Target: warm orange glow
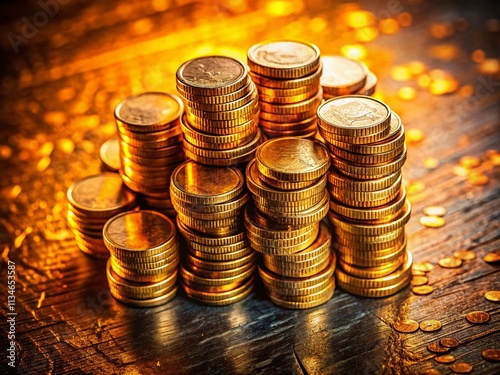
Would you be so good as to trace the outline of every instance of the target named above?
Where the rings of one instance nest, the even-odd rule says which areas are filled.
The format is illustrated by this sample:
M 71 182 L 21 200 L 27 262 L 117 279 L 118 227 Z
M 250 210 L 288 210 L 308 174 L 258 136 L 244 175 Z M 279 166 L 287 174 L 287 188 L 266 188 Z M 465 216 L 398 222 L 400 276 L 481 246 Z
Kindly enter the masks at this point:
M 489 58 L 485 60 L 479 65 L 479 71 L 483 74 L 496 74 L 500 72 L 500 59 Z
M 50 166 L 51 162 L 51 158 L 47 156 L 39 160 L 36 167 L 37 171 L 42 172 L 44 171 Z
M 392 35 L 390 34 L 395 34 L 399 29 L 399 24 L 395 19 L 391 18 L 387 18 L 379 21 L 379 28 L 382 33 Z
M 379 33 L 379 31 L 377 27 L 371 26 L 368 26 L 357 29 L 356 28 L 355 37 L 358 42 L 370 42 L 374 40 L 378 37 Z
M 287 1 L 285 0 L 274 0 L 266 3 L 265 10 L 266 14 L 272 17 L 280 17 L 285 16 L 296 13 L 300 13 L 303 9 L 304 5 L 302 1 L 298 0 L 291 0 Z
M 416 95 L 416 92 L 414 88 L 407 86 L 403 86 L 405 87 L 401 87 L 398 91 L 398 96 L 400 99 L 409 101 L 414 99 Z
M 421 74 L 417 79 L 417 83 L 420 87 L 425 88 L 429 87 L 431 80 L 430 76 L 427 74 Z
M 72 140 L 67 138 L 62 138 L 64 139 L 60 139 L 57 144 L 58 147 L 63 153 L 68 154 L 72 153 L 75 148 L 75 145 L 73 141 Z
M 360 10 L 346 12 L 345 16 L 346 24 L 351 27 L 356 29 L 361 28 L 372 25 L 375 21 L 375 17 L 374 14 L 368 11 Z
M 435 158 L 431 157 L 427 158 L 423 161 L 423 166 L 426 168 L 430 169 L 434 169 L 438 167 L 439 165 L 439 160 Z
M 432 36 L 433 37 L 437 39 L 442 39 L 450 36 L 453 35 L 454 31 L 453 26 L 449 23 L 435 23 L 431 25 L 431 27 L 430 32 Z
M 453 44 L 442 44 L 437 46 L 431 47 L 429 52 L 431 56 L 437 59 L 445 61 L 450 61 L 455 59 L 461 56 L 462 52 L 460 48 Z
M 325 30 L 328 24 L 326 20 L 324 18 L 320 17 L 316 17 L 312 19 L 311 19 L 309 23 L 309 26 L 312 31 L 317 33 L 321 32 Z
M 475 49 L 471 54 L 471 60 L 477 63 L 480 63 L 484 61 L 486 57 L 486 55 L 484 51 L 479 49 Z
M 411 143 L 416 143 L 421 142 L 424 138 L 424 134 L 422 131 L 422 130 L 415 128 L 411 129 L 406 130 L 406 142 Z
M 7 145 L 0 145 L 0 158 L 5 159 L 9 159 L 12 155 L 12 149 Z
M 340 53 L 344 56 L 354 59 L 359 60 L 363 60 L 365 57 L 366 59 L 367 51 L 365 47 L 361 45 L 356 44 L 354 45 L 345 45 L 340 49 Z
M 399 65 L 401 66 L 396 66 L 391 68 L 391 76 L 394 80 L 399 81 L 407 81 L 411 79 L 412 75 L 410 70 L 407 66 Z
M 417 76 L 425 72 L 426 68 L 426 66 L 423 62 L 419 61 L 413 61 L 409 63 L 408 64 L 408 68 L 412 75 Z
M 478 167 L 481 163 L 481 161 L 479 157 L 473 156 L 465 156 L 460 159 L 460 164 L 462 167 L 470 169 L 470 168 L 474 168 Z
M 407 12 L 402 12 L 397 16 L 397 20 L 402 27 L 407 27 L 411 25 L 413 21 L 413 18 L 411 14 Z
M 471 172 L 468 176 L 468 181 L 473 185 L 478 186 L 482 186 L 488 184 L 489 180 L 488 176 L 482 173 Z
M 445 79 L 439 79 L 431 82 L 429 89 L 430 92 L 435 95 L 443 95 L 447 94 L 452 93 L 458 90 L 459 84 L 454 78 L 449 78 Z
M 473 87 L 470 85 L 465 85 L 459 89 L 459 95 L 463 97 L 469 97 L 473 95 L 474 91 Z

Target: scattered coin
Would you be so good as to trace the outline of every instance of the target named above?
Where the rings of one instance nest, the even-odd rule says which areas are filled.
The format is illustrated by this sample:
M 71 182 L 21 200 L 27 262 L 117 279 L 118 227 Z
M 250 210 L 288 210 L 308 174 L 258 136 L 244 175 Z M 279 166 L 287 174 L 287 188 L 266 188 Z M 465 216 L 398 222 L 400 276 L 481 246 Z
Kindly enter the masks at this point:
M 428 206 L 423 209 L 423 213 L 428 216 L 437 216 L 441 217 L 446 215 L 447 211 L 448 210 L 444 207 L 440 206 Z
M 452 355 L 443 355 L 439 356 L 436 356 L 434 359 L 439 363 L 446 364 L 454 362 L 457 359 Z
M 433 368 L 429 369 L 428 369 L 421 373 L 419 374 L 424 375 L 439 375 L 442 373 L 438 370 Z
M 461 363 L 454 363 L 450 365 L 450 368 L 453 372 L 461 374 L 465 374 L 469 373 L 473 370 L 473 366 L 469 364 L 464 362 L 459 362 Z
M 430 262 L 417 262 L 412 265 L 412 270 L 426 272 L 430 272 L 434 267 Z
M 466 261 L 468 261 L 476 259 L 477 256 L 475 252 L 471 250 L 459 250 L 461 251 L 457 251 L 452 255 L 456 258 Z
M 419 324 L 415 321 L 410 319 L 407 319 L 403 320 L 397 321 L 393 323 L 393 328 L 397 331 L 401 333 L 412 333 L 417 331 L 419 327 Z
M 424 216 L 419 219 L 420 224 L 426 227 L 433 228 L 438 228 L 444 226 L 446 222 L 445 221 L 444 219 L 438 216 Z
M 482 351 L 482 356 L 487 360 L 495 362 L 499 362 L 500 360 L 500 349 L 487 349 Z
M 445 353 L 451 350 L 451 348 L 446 348 L 448 347 L 441 346 L 439 342 L 433 342 L 435 343 L 428 344 L 427 347 L 428 350 L 434 353 Z
M 454 348 L 458 346 L 459 344 L 458 340 L 457 340 L 453 338 L 444 338 L 440 340 L 440 344 L 445 347 Z
M 474 324 L 482 324 L 486 323 L 490 320 L 491 316 L 487 312 L 481 311 L 475 311 L 468 313 L 466 316 L 466 320 L 471 323 Z
M 486 185 L 489 181 L 489 177 L 482 173 L 470 173 L 468 176 L 468 180 L 472 185 L 477 186 L 481 186 Z
M 423 271 L 417 270 L 416 270 L 412 268 L 412 276 L 425 276 L 427 273 Z
M 432 286 L 428 285 L 423 285 L 421 286 L 416 286 L 412 288 L 412 292 L 417 295 L 426 295 L 431 294 L 434 290 L 434 288 Z
M 425 285 L 427 284 L 429 280 L 428 277 L 424 276 L 413 276 L 411 281 L 411 285 L 414 286 L 420 286 Z
M 496 250 L 486 254 L 483 258 L 484 261 L 490 263 L 492 263 L 500 261 L 500 250 Z
M 422 331 L 427 332 L 434 332 L 440 329 L 441 329 L 442 325 L 440 321 L 436 320 L 424 320 L 426 321 L 422 321 L 419 326 Z
M 465 168 L 474 168 L 478 167 L 481 163 L 481 161 L 479 157 L 471 156 L 465 156 L 460 159 L 460 165 L 464 167 Z
M 439 260 L 438 264 L 442 267 L 445 268 L 457 268 L 461 266 L 462 264 L 462 260 L 458 258 L 452 257 L 447 257 Z
M 500 291 L 489 291 L 485 293 L 485 297 L 488 301 L 495 302 L 500 302 Z

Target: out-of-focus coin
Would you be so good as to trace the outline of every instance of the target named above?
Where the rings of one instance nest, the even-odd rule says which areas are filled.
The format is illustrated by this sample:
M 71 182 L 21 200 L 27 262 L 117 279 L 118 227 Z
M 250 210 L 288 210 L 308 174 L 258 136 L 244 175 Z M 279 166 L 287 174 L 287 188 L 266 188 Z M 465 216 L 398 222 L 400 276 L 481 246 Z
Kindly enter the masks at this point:
M 420 224 L 426 227 L 431 228 L 438 228 L 444 226 L 446 222 L 442 217 L 436 216 L 422 216 L 419 220 Z
M 462 260 L 458 258 L 452 257 L 447 257 L 439 260 L 438 264 L 442 267 L 445 268 L 457 268 L 461 266 L 462 264 Z
M 411 282 L 412 287 L 415 286 L 420 286 L 425 285 L 427 284 L 429 280 L 428 277 L 424 276 L 419 276 L 413 275 Z
M 439 342 L 433 342 L 435 343 L 428 344 L 427 347 L 428 350 L 434 353 L 445 353 L 451 350 L 451 348 L 441 346 Z
M 440 321 L 436 320 L 425 320 L 421 322 L 419 326 L 422 331 L 427 332 L 434 332 L 440 329 L 441 329 L 442 325 Z
M 101 146 L 100 151 L 100 158 L 102 162 L 110 171 L 117 172 L 120 168 L 121 164 L 120 159 L 120 154 L 119 156 L 120 150 L 119 139 L 115 136 L 107 141 Z
M 397 331 L 401 333 L 412 333 L 417 331 L 419 327 L 419 325 L 416 321 L 409 319 L 405 319 L 403 320 L 399 320 L 393 323 L 393 328 Z
M 500 302 L 500 291 L 489 291 L 485 293 L 485 297 L 488 301 L 495 302 Z
M 440 340 L 440 344 L 445 347 L 452 348 L 458 347 L 459 345 L 459 341 L 453 338 L 444 338 Z
M 412 268 L 413 270 L 425 272 L 429 272 L 435 267 L 429 262 L 415 262 L 414 264 L 413 262 Z
M 423 209 L 423 213 L 428 216 L 438 216 L 440 217 L 445 216 L 447 211 L 445 207 L 439 206 L 428 206 Z
M 460 374 L 465 374 L 469 373 L 473 370 L 473 366 L 468 363 L 464 362 L 459 362 L 461 363 L 453 363 L 450 365 L 450 369 L 454 372 Z
M 452 355 L 440 355 L 442 356 L 437 356 L 434 358 L 436 362 L 444 364 L 446 364 L 454 362 L 457 359 Z
M 412 292 L 417 295 L 426 295 L 431 294 L 434 290 L 434 288 L 432 286 L 428 285 L 423 285 L 421 286 L 416 286 L 412 288 Z
M 464 261 L 468 261 L 476 259 L 477 256 L 475 252 L 471 250 L 462 250 L 454 252 L 453 256 Z
M 490 314 L 484 311 L 475 311 L 468 313 L 466 316 L 466 320 L 471 323 L 474 324 L 483 324 L 488 322 L 491 318 Z
M 496 250 L 488 253 L 483 257 L 483 259 L 485 262 L 492 263 L 499 262 L 500 260 L 500 250 Z
M 483 358 L 484 358 L 489 361 L 498 362 L 500 361 L 500 349 L 485 349 L 487 350 L 483 350 L 482 353 Z

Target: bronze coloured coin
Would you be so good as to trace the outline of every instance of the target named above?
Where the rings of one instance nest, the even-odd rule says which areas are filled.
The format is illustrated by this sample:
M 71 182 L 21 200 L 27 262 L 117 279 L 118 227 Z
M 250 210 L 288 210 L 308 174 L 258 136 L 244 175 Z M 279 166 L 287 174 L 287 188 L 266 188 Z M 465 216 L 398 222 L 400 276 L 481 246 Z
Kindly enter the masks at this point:
M 458 258 L 452 257 L 447 257 L 439 260 L 438 264 L 443 268 L 457 268 L 461 266 L 462 264 L 462 260 Z
M 465 374 L 469 373 L 473 370 L 473 366 L 468 363 L 462 362 L 458 363 L 453 363 L 450 365 L 450 369 L 454 372 L 460 374 Z
M 405 319 L 403 320 L 399 320 L 393 323 L 393 328 L 397 331 L 401 333 L 411 333 L 415 332 L 419 329 L 419 325 L 416 321 L 409 319 Z
M 412 292 L 417 295 L 426 295 L 431 294 L 434 290 L 434 288 L 432 286 L 428 285 L 423 285 L 421 286 L 416 286 L 412 288 Z
M 491 318 L 490 314 L 484 311 L 474 311 L 472 312 L 471 312 L 466 315 L 466 319 L 469 323 L 476 324 L 483 324 L 488 322 Z
M 487 360 L 490 361 L 496 362 L 500 362 L 500 349 L 487 349 L 482 351 L 482 357 Z
M 434 332 L 440 330 L 442 326 L 441 322 L 437 320 L 425 320 L 421 322 L 420 322 L 419 326 L 422 331 L 427 332 Z
M 489 291 L 485 293 L 485 297 L 488 301 L 495 302 L 500 302 L 500 291 Z
M 320 82 L 326 96 L 332 96 L 347 95 L 355 93 L 365 86 L 367 75 L 364 66 L 359 62 L 349 58 L 341 56 L 322 56 L 321 59 L 323 66 L 323 73 Z
M 443 364 L 448 364 L 453 362 L 457 359 L 452 355 L 440 355 L 442 356 L 437 356 L 434 358 L 436 362 Z
M 439 341 L 439 342 L 442 346 L 450 348 L 454 348 L 459 346 L 459 341 L 453 338 L 444 338 Z

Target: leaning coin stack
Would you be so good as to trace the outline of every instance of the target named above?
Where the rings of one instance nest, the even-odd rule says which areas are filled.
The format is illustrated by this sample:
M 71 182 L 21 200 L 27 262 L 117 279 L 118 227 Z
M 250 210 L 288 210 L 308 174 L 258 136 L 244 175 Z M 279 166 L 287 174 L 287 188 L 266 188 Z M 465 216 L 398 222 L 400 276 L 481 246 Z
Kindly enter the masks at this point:
M 326 173 L 330 165 L 328 152 L 324 146 L 313 140 L 290 137 L 282 137 L 264 142 L 257 150 L 255 159 L 248 164 L 246 172 L 247 176 L 247 185 L 253 197 L 254 204 L 247 207 L 245 214 L 245 224 L 250 245 L 257 251 L 263 254 L 263 264 L 258 268 L 269 296 L 275 304 L 286 308 L 301 309 L 313 307 L 322 304 L 332 297 L 335 286 L 333 276 L 335 265 L 335 259 L 330 250 L 331 234 L 327 224 L 320 223 L 328 211 L 329 196 L 326 187 L 327 178 Z
M 182 286 L 188 296 L 197 301 L 211 305 L 225 305 L 237 302 L 246 297 L 253 290 L 257 254 L 250 247 L 241 224 L 242 213 L 249 196 L 245 189 L 243 174 L 236 167 L 218 167 L 202 165 L 193 161 L 186 161 L 177 168 L 172 175 L 171 190 L 172 202 L 177 213 L 177 224 L 185 244 L 181 268 Z
M 74 183 L 69 189 L 67 193 L 68 203 L 67 219 L 68 225 L 74 234 L 78 247 L 85 253 L 95 257 L 108 259 L 109 253 L 103 241 L 102 231 L 104 226 L 109 219 L 119 213 L 133 209 L 136 204 L 136 194 L 126 187 L 118 174 L 108 172 L 84 178 Z
M 377 78 L 373 72 L 369 71 L 365 64 L 349 58 L 341 56 L 322 56 L 321 58 L 323 69 L 320 82 L 323 90 L 323 99 L 329 99 L 338 96 L 355 94 L 358 95 L 372 95 L 375 91 L 377 82 Z
M 121 161 L 120 174 L 128 187 L 138 193 L 142 194 L 144 207 L 153 209 L 171 216 L 175 215 L 169 195 L 170 175 L 180 162 L 185 160 L 182 145 L 182 131 L 179 121 L 183 111 L 183 104 L 177 96 L 171 94 L 151 92 L 130 97 L 119 103 L 115 110 L 115 116 L 120 142 L 120 157 Z
M 156 306 L 166 303 L 174 297 L 177 291 L 176 281 L 178 273 L 177 269 L 180 259 L 178 238 L 176 234 L 175 224 L 166 216 L 158 212 L 145 210 L 126 212 L 109 219 L 103 230 L 104 241 L 111 254 L 107 264 L 107 276 L 111 294 L 118 300 L 127 304 L 139 307 L 149 307 Z
M 285 136 L 314 137 L 317 130 L 316 119 L 316 110 L 323 97 L 320 81 L 322 70 L 319 50 L 315 45 L 303 42 L 283 40 L 284 41 L 270 41 L 257 44 L 251 47 L 248 51 L 247 56 L 250 74 L 258 89 L 260 98 L 260 124 L 263 131 L 269 138 Z
M 184 102 L 186 112 L 182 119 L 182 129 L 184 133 L 184 147 L 186 156 L 202 164 L 220 166 L 231 166 L 246 162 L 254 157 L 255 149 L 261 141 L 261 134 L 258 128 L 259 106 L 258 93 L 248 74 L 248 68 L 241 62 L 233 58 L 221 56 L 209 56 L 198 58 L 188 61 L 181 65 L 176 74 L 177 89 Z
M 410 217 L 411 207 L 401 183 L 401 169 L 406 159 L 406 149 L 404 141 L 404 131 L 400 118 L 385 104 L 373 98 L 365 96 L 344 96 L 331 99 L 323 103 L 318 109 L 318 123 L 321 134 L 328 144 L 331 153 L 332 165 L 328 175 L 328 189 L 331 196 L 329 218 L 333 225 L 336 234 L 334 245 L 340 264 L 336 271 L 337 284 L 349 293 L 369 297 L 384 297 L 395 293 L 410 284 L 412 257 L 408 250 L 404 228 Z

